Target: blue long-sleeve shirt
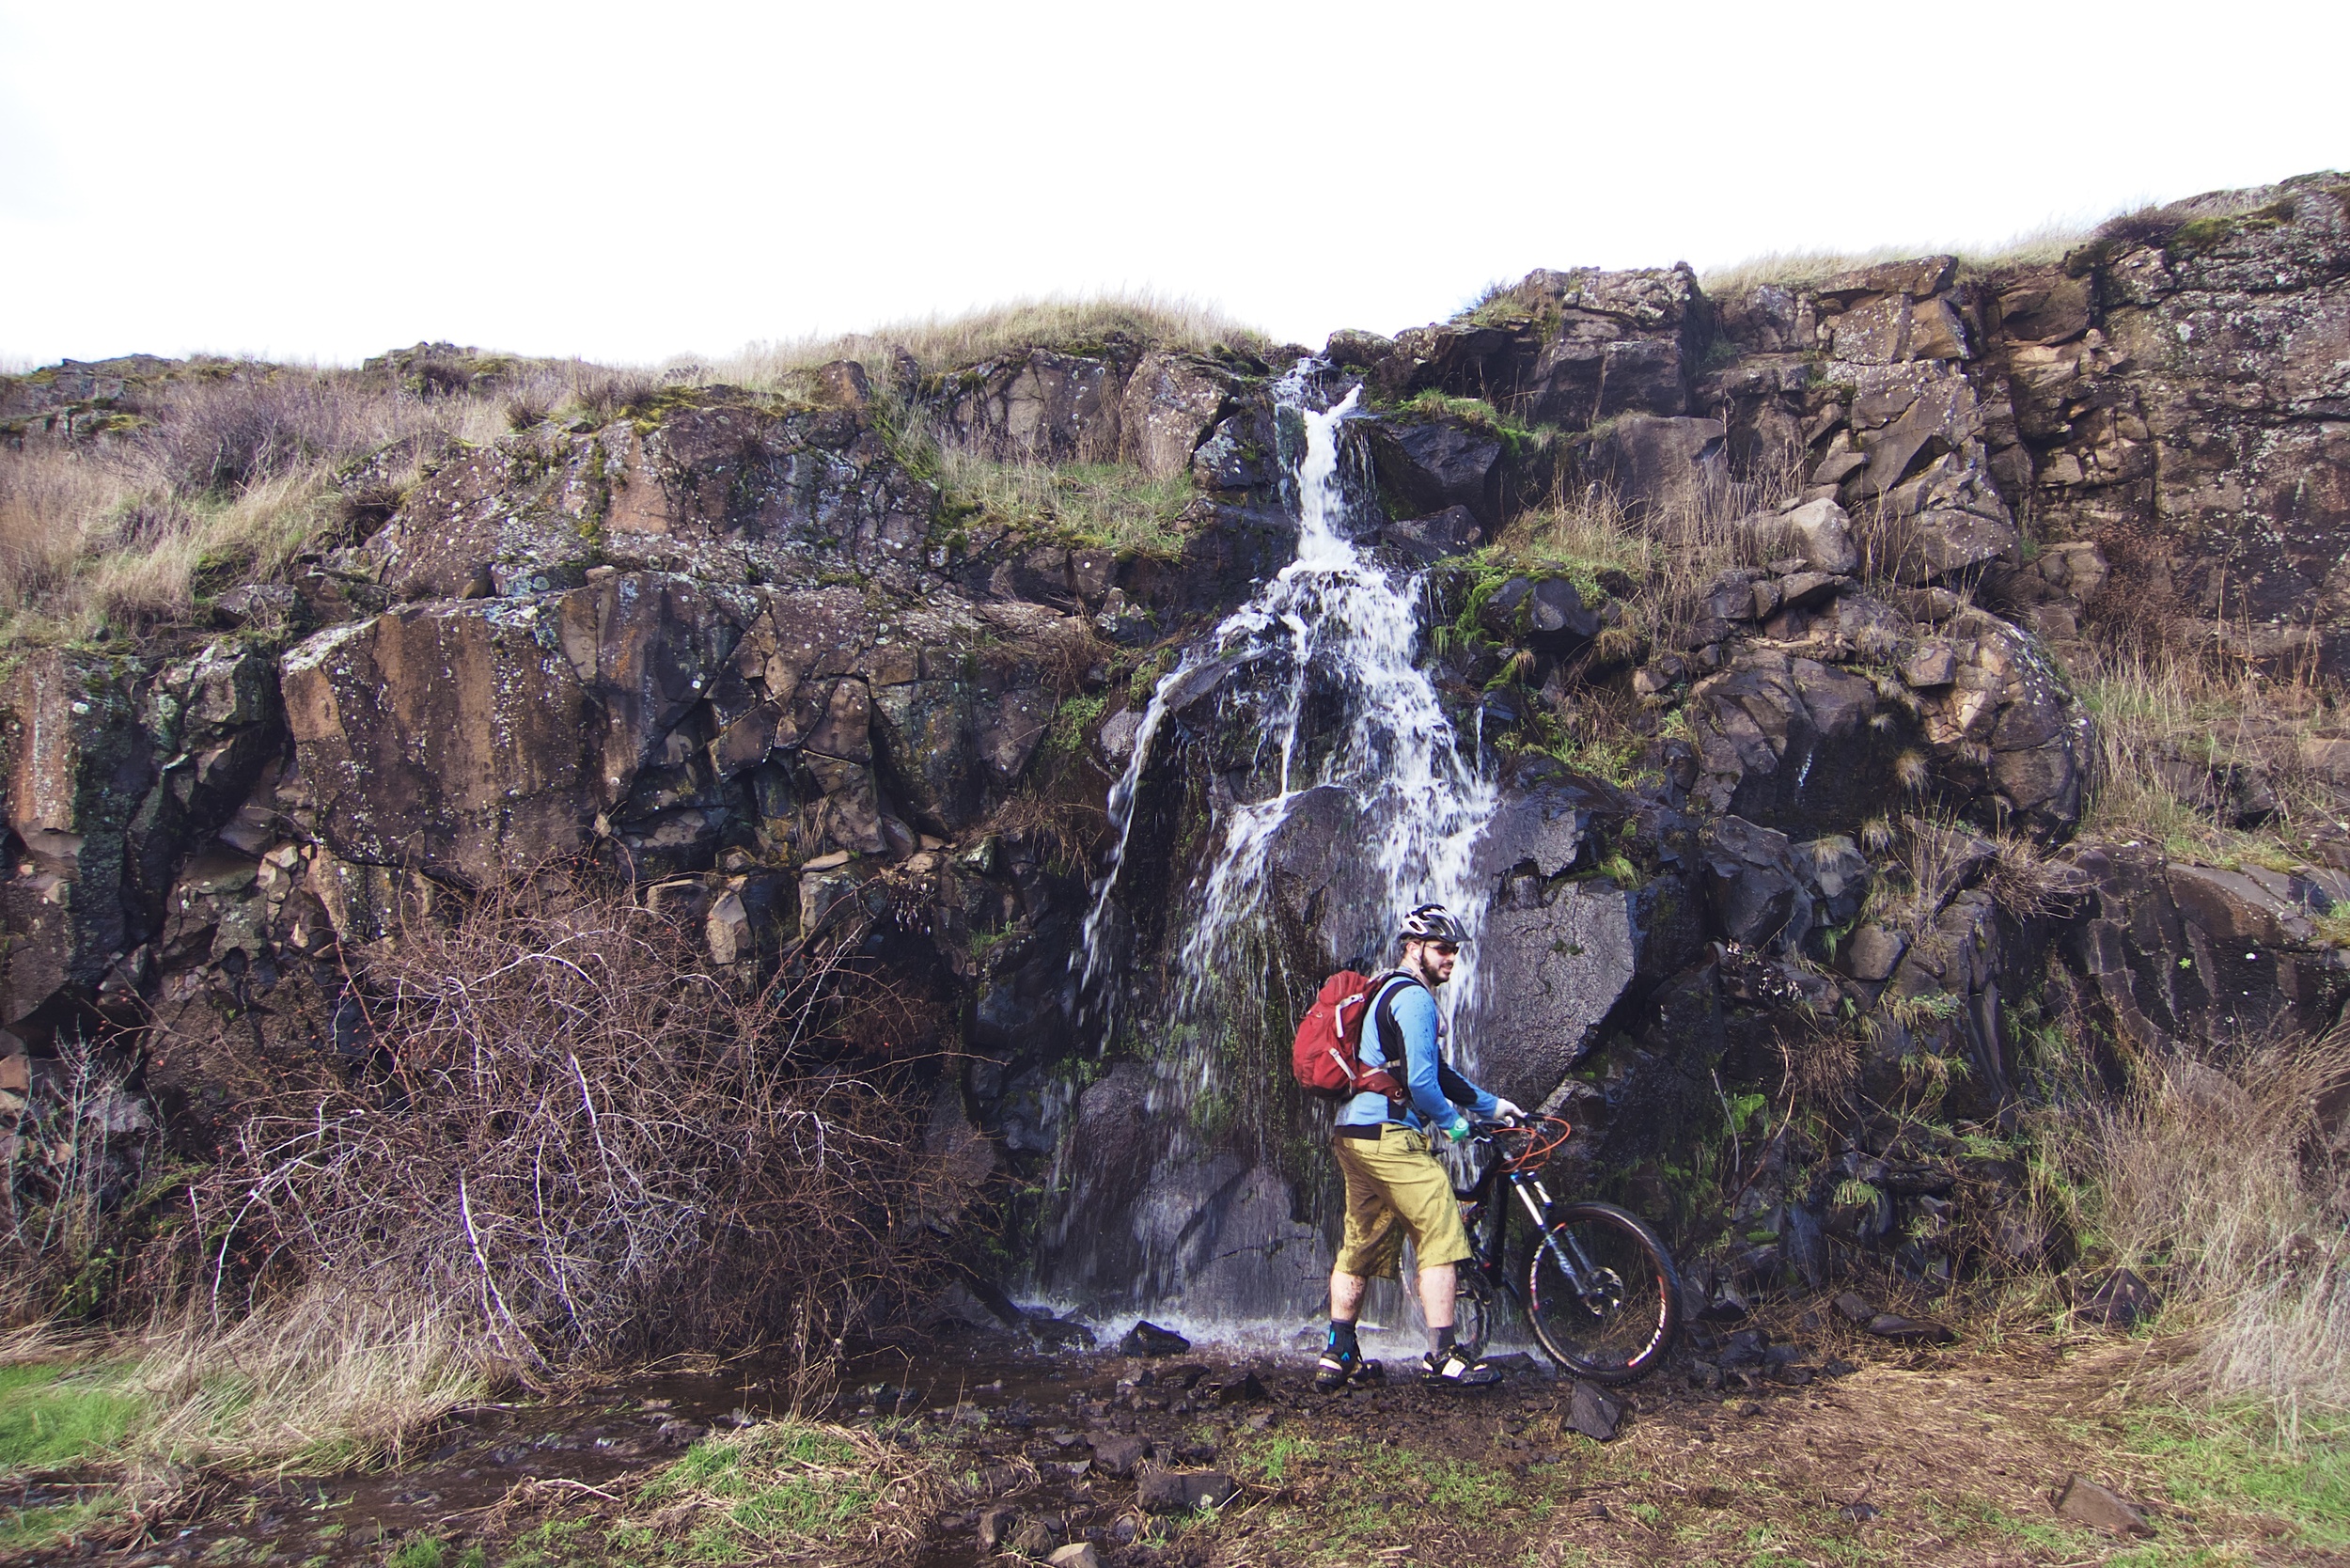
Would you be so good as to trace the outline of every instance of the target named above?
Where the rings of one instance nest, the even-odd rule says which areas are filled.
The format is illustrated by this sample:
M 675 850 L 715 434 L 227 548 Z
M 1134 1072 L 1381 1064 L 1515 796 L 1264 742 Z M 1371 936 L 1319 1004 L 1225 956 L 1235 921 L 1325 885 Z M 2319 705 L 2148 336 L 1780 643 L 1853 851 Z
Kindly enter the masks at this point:
M 1463 1118 L 1456 1105 L 1467 1106 L 1482 1119 L 1496 1115 L 1498 1103 L 1495 1095 L 1473 1084 L 1442 1060 L 1441 1046 L 1446 1030 L 1431 992 L 1424 985 L 1409 983 L 1388 986 L 1387 1009 L 1402 1036 L 1404 1067 L 1402 1076 L 1410 1093 L 1410 1105 L 1399 1111 L 1384 1094 L 1369 1090 L 1349 1098 L 1338 1112 L 1337 1125 L 1366 1126 L 1395 1121 L 1418 1130 L 1449 1130 Z M 1386 1065 L 1393 1072 L 1374 1007 L 1372 1015 L 1365 1019 L 1358 1058 L 1367 1066 Z

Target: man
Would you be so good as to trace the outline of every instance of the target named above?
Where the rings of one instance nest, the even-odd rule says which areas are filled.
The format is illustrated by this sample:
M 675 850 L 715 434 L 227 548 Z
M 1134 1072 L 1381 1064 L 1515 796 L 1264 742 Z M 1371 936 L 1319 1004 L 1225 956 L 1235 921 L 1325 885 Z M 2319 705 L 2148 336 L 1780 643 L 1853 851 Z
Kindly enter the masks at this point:
M 1472 1131 L 1464 1105 L 1484 1119 L 1519 1117 L 1522 1109 L 1469 1082 L 1441 1059 L 1444 1028 L 1433 992 L 1449 980 L 1466 934 L 1442 904 L 1415 908 L 1402 924 L 1399 967 L 1377 982 L 1357 1056 L 1366 1066 L 1402 1067 L 1411 1104 L 1401 1108 L 1377 1090 L 1355 1094 L 1341 1106 L 1334 1132 L 1334 1152 L 1345 1180 L 1346 1203 L 1343 1237 L 1330 1282 L 1330 1327 L 1314 1383 L 1323 1392 L 1380 1380 L 1380 1363 L 1362 1357 L 1355 1328 L 1369 1278 L 1397 1277 L 1405 1231 L 1414 1241 L 1428 1342 L 1421 1372 L 1425 1383 L 1459 1388 L 1485 1387 L 1499 1381 L 1499 1372 L 1459 1353 L 1454 1331 L 1456 1264 L 1472 1255 L 1449 1173 L 1432 1150 L 1432 1133 L 1460 1142 Z

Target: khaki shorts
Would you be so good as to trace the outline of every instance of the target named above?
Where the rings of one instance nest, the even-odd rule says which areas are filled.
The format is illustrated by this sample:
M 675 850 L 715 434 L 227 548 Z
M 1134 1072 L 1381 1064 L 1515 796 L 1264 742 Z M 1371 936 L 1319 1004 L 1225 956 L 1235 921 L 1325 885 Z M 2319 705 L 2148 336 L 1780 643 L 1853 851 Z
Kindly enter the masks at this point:
M 1473 1255 L 1448 1170 L 1433 1153 L 1427 1134 L 1389 1122 L 1377 1140 L 1335 1137 L 1332 1146 L 1345 1182 L 1345 1229 L 1335 1264 L 1338 1271 L 1364 1278 L 1397 1278 L 1405 1231 L 1413 1238 L 1418 1264 L 1424 1267 L 1460 1262 Z

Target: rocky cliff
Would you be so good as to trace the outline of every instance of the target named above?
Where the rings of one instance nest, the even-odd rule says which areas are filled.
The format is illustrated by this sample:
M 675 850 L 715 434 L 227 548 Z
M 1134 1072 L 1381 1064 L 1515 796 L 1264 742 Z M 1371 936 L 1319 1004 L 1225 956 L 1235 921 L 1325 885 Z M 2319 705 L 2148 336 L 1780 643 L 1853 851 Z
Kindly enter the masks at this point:
M 1935 256 L 1708 295 L 1689 270 L 1536 272 L 1451 322 L 1330 339 L 1320 377 L 1370 398 L 1346 435 L 1397 579 L 1423 572 L 1430 669 L 1503 794 L 1476 855 L 1487 895 L 1471 1041 L 1489 1082 L 1576 1118 L 1581 1177 L 1672 1218 L 1721 1298 L 1874 1256 L 1937 1285 L 1968 1267 L 2060 1253 L 2021 1197 L 2017 1109 L 2123 1073 L 2133 1054 L 2336 1021 L 2344 996 L 2350 758 L 2333 706 L 2349 662 L 2350 184 L 2327 175 L 2120 219 L 2055 263 L 1969 268 Z M 1116 910 L 1119 1032 L 1072 978 L 1112 783 L 1134 758 L 1142 710 L 1182 648 L 1290 558 L 1296 533 L 1293 447 L 1269 387 L 1300 349 L 1181 350 L 1121 335 L 939 367 L 870 354 L 764 390 L 673 383 L 616 407 L 536 412 L 506 437 L 340 476 L 355 523 L 277 580 L 222 588 L 194 628 L 18 650 L 7 688 L 6 1023 L 11 1111 L 66 1041 L 112 1041 L 198 1152 L 274 1051 L 339 1053 L 366 1072 L 346 1003 L 373 949 L 448 899 L 558 859 L 594 861 L 702 933 L 713 960 L 745 981 L 812 954 L 843 907 L 891 911 L 864 940 L 875 985 L 921 1000 L 838 1049 L 933 1062 L 941 1149 L 981 1136 L 1012 1176 L 1009 1243 L 1056 1290 L 1100 1303 L 1172 1294 L 1273 1312 L 1310 1298 L 1335 1215 L 1308 1107 L 1279 1075 L 1278 1038 L 1319 976 L 1347 958 L 1362 899 L 1343 801 L 1292 813 L 1274 852 L 1261 1009 L 1234 1022 L 1219 1094 L 1170 1108 L 1152 1065 L 1178 926 L 1225 805 L 1255 789 L 1245 674 L 1175 693 L 1146 757 Z M 2230 863 L 2094 818 L 2115 760 L 2076 677 L 2124 660 L 2232 661 L 2277 683 L 2278 719 L 2241 712 L 2228 758 L 2189 745 L 2154 759 L 2172 794 L 2264 846 Z M 0 400 L 16 448 L 109 442 L 168 364 L 144 360 L 19 377 Z M 1069 485 L 1174 486 L 1163 530 L 1136 540 L 1062 510 L 1010 507 L 979 480 L 1010 472 Z

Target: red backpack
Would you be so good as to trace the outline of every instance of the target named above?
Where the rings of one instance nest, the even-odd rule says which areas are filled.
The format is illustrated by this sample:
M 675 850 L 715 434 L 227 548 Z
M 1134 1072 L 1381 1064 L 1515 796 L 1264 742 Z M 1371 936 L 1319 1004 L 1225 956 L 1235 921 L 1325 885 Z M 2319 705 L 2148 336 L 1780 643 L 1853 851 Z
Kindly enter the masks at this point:
M 1399 1105 L 1408 1102 L 1408 1090 L 1384 1067 L 1365 1067 L 1358 1055 L 1365 1021 L 1383 984 L 1401 976 L 1392 971 L 1376 978 L 1344 969 L 1326 980 L 1297 1030 L 1293 1046 L 1293 1072 L 1299 1083 L 1311 1093 L 1341 1098 L 1368 1090 L 1380 1092 Z

